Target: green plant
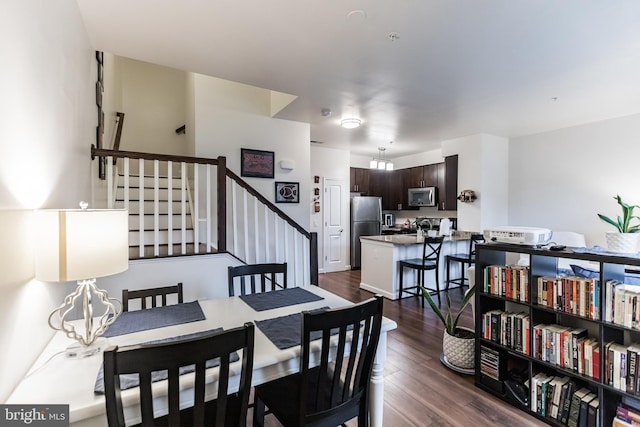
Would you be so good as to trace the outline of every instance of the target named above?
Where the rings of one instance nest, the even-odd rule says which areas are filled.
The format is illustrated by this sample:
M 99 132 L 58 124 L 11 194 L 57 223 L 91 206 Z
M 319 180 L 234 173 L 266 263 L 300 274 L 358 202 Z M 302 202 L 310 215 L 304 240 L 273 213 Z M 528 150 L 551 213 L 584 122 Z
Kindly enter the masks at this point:
M 462 300 L 458 313 L 454 316 L 451 305 L 451 300 L 447 292 L 446 294 L 446 313 L 442 311 L 438 305 L 433 300 L 427 289 L 421 286 L 422 295 L 427 301 L 430 306 L 442 322 L 448 335 L 459 336 L 459 332 L 457 326 L 460 316 L 473 297 L 475 292 L 475 287 L 470 288 Z
M 617 195 L 614 198 L 621 207 L 623 215 L 621 216 L 617 216 L 617 221 L 614 220 L 602 214 L 597 214 L 600 219 L 616 228 L 621 233 L 636 233 L 640 232 L 640 224 L 632 225 L 630 223 L 634 218 L 640 220 L 640 217 L 633 215 L 634 208 L 640 208 L 638 205 L 630 205 L 622 201 L 621 196 Z

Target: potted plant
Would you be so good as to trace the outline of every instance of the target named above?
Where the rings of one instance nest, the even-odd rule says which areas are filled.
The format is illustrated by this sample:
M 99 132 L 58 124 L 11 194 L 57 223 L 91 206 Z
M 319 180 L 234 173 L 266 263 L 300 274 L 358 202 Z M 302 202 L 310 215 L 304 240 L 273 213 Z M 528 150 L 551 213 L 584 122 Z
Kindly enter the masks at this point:
M 421 287 L 423 296 L 444 325 L 443 344 L 443 352 L 447 362 L 457 367 L 464 369 L 470 369 L 474 368 L 475 354 L 474 356 L 475 344 L 475 334 L 473 330 L 468 328 L 458 326 L 458 322 L 463 311 L 471 301 L 475 292 L 475 287 L 471 287 L 464 297 L 457 314 L 454 314 L 451 305 L 451 300 L 447 292 L 446 297 L 446 312 L 443 312 L 440 308 L 434 301 L 426 288 Z
M 635 253 L 638 251 L 638 245 L 640 241 L 640 224 L 631 225 L 632 219 L 640 220 L 640 217 L 633 215 L 634 209 L 640 207 L 637 205 L 630 205 L 622 201 L 621 196 L 617 195 L 614 198 L 620 206 L 622 210 L 622 216 L 617 216 L 617 221 L 611 218 L 602 214 L 597 214 L 600 219 L 616 228 L 618 232 L 606 233 L 607 245 L 608 249 L 614 252 Z

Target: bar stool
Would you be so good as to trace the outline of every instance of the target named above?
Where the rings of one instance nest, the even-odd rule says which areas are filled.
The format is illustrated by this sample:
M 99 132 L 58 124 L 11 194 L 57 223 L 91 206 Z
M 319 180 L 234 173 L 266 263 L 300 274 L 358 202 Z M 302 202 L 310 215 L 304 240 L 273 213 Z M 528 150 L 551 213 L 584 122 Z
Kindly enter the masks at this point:
M 399 271 L 400 275 L 399 286 L 399 298 L 402 298 L 403 293 L 407 293 L 414 296 L 422 296 L 420 287 L 424 285 L 424 272 L 430 270 L 435 270 L 435 280 L 438 303 L 440 305 L 440 298 L 439 279 L 438 274 L 440 253 L 444 237 L 443 235 L 438 237 L 425 237 L 423 245 L 423 254 L 422 258 L 416 258 L 403 260 L 399 261 Z M 403 274 L 405 268 L 417 270 L 417 285 L 406 288 L 403 285 Z M 421 298 L 422 306 L 424 308 L 424 298 Z M 432 288 L 428 288 L 424 286 L 427 290 L 434 291 Z
M 468 263 L 469 268 L 470 267 L 475 264 L 475 251 L 476 243 L 485 241 L 483 234 L 471 234 L 469 242 L 469 249 L 467 253 L 459 253 L 447 255 L 445 256 L 446 268 L 446 290 L 448 290 L 451 283 L 459 285 L 456 287 L 463 287 L 468 280 L 465 276 L 465 267 Z M 450 268 L 452 262 L 460 263 L 461 269 L 461 276 L 458 278 L 450 279 Z

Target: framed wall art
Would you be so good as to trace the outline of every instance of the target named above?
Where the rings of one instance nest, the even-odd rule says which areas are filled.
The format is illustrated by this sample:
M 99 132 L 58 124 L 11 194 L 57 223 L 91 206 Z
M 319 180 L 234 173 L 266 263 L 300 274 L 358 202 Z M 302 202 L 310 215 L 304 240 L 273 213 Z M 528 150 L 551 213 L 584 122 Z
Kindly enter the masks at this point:
M 241 148 L 241 176 L 245 177 L 274 178 L 274 152 Z
M 275 182 L 275 199 L 276 203 L 299 203 L 299 183 L 295 182 Z

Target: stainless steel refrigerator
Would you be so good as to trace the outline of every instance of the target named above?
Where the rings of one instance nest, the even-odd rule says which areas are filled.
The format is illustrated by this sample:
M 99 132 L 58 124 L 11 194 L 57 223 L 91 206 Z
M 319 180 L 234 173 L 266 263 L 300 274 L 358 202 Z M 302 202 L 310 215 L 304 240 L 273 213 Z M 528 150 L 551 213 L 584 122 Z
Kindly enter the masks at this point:
M 361 249 L 360 236 L 381 235 L 382 213 L 382 203 L 380 197 L 364 196 L 355 196 L 351 198 L 351 268 L 354 269 L 360 268 L 361 264 Z

